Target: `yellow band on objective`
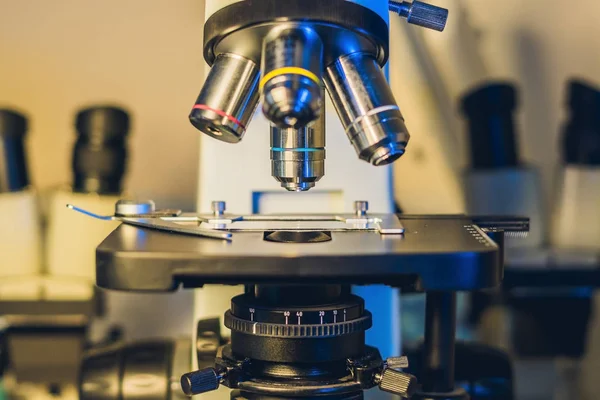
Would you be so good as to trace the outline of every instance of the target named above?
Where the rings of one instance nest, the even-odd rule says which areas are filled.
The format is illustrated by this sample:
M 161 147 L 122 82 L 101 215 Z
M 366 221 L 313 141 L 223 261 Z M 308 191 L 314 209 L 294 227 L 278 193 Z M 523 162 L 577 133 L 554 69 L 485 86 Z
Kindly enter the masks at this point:
M 306 77 L 310 79 L 319 85 L 321 85 L 321 81 L 319 77 L 310 71 L 302 68 L 296 67 L 282 67 L 269 72 L 260 80 L 259 86 L 260 91 L 268 81 L 277 76 L 287 74 L 301 75 Z

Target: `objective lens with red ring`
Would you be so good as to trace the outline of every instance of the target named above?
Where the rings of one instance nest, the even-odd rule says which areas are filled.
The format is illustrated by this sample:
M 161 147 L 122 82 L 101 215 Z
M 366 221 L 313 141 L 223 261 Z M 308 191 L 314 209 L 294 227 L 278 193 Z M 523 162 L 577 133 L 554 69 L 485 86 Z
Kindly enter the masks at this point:
M 258 84 L 260 71 L 257 65 L 252 61 L 240 56 L 232 54 L 221 54 L 216 59 L 210 71 L 203 87 L 189 116 L 191 123 L 198 129 L 204 133 L 219 140 L 230 143 L 236 143 L 241 140 L 258 104 L 259 98 Z

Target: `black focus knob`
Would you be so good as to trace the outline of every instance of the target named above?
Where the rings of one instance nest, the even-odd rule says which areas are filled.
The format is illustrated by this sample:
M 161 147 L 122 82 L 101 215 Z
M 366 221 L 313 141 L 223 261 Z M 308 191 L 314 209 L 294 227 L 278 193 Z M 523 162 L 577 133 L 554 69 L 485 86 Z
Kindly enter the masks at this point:
M 222 378 L 218 371 L 212 367 L 184 374 L 181 378 L 181 386 L 185 395 L 190 396 L 199 394 L 218 389 Z
M 389 368 L 387 368 L 382 372 L 378 387 L 383 391 L 398 395 L 404 398 L 409 398 L 417 391 L 418 385 L 417 379 L 412 375 Z

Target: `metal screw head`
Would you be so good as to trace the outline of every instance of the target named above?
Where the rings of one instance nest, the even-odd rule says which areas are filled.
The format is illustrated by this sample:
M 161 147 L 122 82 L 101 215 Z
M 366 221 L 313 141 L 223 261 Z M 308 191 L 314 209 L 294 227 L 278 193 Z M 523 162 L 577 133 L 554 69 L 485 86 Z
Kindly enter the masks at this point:
M 140 201 L 122 199 L 116 202 L 115 209 L 115 215 L 122 216 L 131 216 L 146 215 L 155 212 L 155 204 L 152 200 Z
M 226 209 L 226 202 L 224 201 L 212 201 L 211 206 L 211 208 L 213 212 L 216 216 L 220 216 L 223 215 Z
M 389 7 L 390 11 L 396 12 L 402 17 L 406 18 L 409 23 L 413 24 L 438 31 L 444 31 L 448 17 L 448 10 L 444 8 L 436 6 L 416 0 L 411 2 L 405 1 L 399 1 L 389 0 Z
M 354 207 L 355 211 L 358 216 L 365 216 L 368 210 L 368 201 L 355 201 L 354 203 Z
M 387 368 L 395 369 L 399 369 L 408 368 L 409 366 L 408 358 L 405 356 L 401 356 L 399 357 L 390 357 L 386 359 L 386 364 Z
M 438 31 L 443 31 L 446 25 L 449 13 L 447 9 L 429 4 L 419 1 L 413 1 L 407 20 L 409 23 L 413 24 Z

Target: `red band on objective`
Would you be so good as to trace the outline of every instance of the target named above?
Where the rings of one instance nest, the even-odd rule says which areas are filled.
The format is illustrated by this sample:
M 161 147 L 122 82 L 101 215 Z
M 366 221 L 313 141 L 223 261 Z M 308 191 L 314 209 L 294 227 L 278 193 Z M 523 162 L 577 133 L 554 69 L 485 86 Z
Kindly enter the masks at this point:
M 215 109 L 203 104 L 194 104 L 193 109 L 207 110 L 215 113 L 222 117 L 227 118 L 227 119 L 243 128 L 244 130 L 246 129 L 245 125 L 240 122 L 242 121 L 240 121 L 234 117 L 224 112 L 225 111 Z

